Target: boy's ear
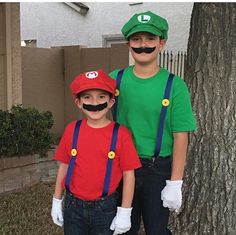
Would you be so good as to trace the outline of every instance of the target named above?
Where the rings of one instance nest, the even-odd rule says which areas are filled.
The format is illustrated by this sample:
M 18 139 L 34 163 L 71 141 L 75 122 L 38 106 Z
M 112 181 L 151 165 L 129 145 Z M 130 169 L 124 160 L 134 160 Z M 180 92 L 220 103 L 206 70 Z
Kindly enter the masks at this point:
M 160 49 L 162 50 L 165 46 L 166 42 L 165 39 L 161 39 L 160 42 Z
M 81 103 L 79 98 L 75 98 L 75 100 L 74 101 L 78 108 L 81 109 L 82 107 L 82 103 Z
M 109 108 L 113 108 L 112 107 L 115 103 L 115 99 L 113 98 L 111 98 L 109 102 Z

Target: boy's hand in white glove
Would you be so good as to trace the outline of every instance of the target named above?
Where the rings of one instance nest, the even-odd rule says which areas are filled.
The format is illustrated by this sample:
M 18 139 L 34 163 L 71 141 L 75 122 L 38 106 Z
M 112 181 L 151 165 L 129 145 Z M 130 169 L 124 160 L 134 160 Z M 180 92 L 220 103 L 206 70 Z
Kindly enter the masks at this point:
M 63 227 L 63 223 L 62 206 L 62 199 L 58 199 L 54 197 L 53 198 L 52 203 L 52 207 L 51 214 L 53 222 L 59 226 Z
M 114 231 L 113 235 L 120 234 L 124 233 L 130 230 L 131 226 L 131 214 L 132 208 L 129 208 L 117 207 L 117 213 L 113 220 L 111 225 L 110 228 L 111 230 L 115 230 Z
M 182 202 L 182 192 L 181 190 L 183 182 L 182 180 L 170 181 L 172 180 L 166 180 L 166 185 L 162 191 L 161 194 L 161 198 L 163 201 L 163 205 L 164 207 L 168 207 L 170 211 L 174 211 L 178 212 L 181 206 Z

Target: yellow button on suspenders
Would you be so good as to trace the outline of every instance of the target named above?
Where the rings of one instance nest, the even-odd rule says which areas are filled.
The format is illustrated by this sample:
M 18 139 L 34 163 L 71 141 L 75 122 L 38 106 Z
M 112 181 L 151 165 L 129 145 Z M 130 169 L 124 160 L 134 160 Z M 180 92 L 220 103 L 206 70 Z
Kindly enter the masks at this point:
M 71 154 L 74 158 L 77 154 L 77 150 L 76 149 L 72 149 L 71 152 Z
M 119 96 L 120 93 L 118 89 L 116 89 L 115 94 L 115 96 Z
M 114 159 L 115 155 L 115 152 L 114 151 L 110 151 L 108 154 L 108 158 L 110 159 Z
M 164 106 L 168 106 L 169 104 L 169 100 L 167 99 L 163 99 L 162 102 L 163 107 Z

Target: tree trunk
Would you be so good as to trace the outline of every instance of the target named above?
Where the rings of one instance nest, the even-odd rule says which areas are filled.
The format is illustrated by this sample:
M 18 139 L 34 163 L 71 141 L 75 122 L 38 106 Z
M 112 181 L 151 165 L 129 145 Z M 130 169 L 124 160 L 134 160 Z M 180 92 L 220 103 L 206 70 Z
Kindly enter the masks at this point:
M 198 124 L 198 129 L 190 137 L 190 144 L 184 182 L 184 187 L 183 206 L 181 212 L 177 215 L 173 213 L 170 224 L 174 235 L 236 235 L 236 174 L 235 170 L 236 162 L 236 51 L 236 3 L 195 3 L 193 9 L 191 23 L 185 79 L 190 90 L 193 107 Z

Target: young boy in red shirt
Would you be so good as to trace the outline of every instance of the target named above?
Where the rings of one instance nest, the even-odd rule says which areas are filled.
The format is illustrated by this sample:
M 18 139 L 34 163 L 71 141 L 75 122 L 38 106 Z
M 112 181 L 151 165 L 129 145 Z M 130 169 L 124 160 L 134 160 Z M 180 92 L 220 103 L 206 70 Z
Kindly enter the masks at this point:
M 61 139 L 57 150 L 54 159 L 60 162 L 53 199 L 51 215 L 54 223 L 60 226 L 64 225 L 64 234 L 68 235 L 81 234 L 106 235 L 115 234 L 119 234 L 124 233 L 130 229 L 131 225 L 130 219 L 132 207 L 131 206 L 134 190 L 134 170 L 141 166 L 138 156 L 133 143 L 131 135 L 128 129 L 110 120 L 107 116 L 108 112 L 114 104 L 114 96 L 116 88 L 116 82 L 101 70 L 81 74 L 75 78 L 70 87 L 75 99 L 76 106 L 84 113 L 85 118 L 79 121 L 73 121 L 67 126 Z M 122 177 L 123 177 L 123 194 L 121 207 L 117 207 L 117 195 L 116 190 Z M 63 208 L 62 203 L 64 190 L 66 191 Z

